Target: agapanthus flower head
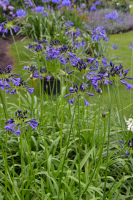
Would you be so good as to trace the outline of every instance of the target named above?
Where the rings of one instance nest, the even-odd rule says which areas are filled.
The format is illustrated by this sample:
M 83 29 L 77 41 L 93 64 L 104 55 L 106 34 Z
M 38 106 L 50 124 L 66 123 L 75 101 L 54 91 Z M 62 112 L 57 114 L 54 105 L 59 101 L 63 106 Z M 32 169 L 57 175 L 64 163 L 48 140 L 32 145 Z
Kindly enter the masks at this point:
M 14 119 L 11 118 L 9 121 L 5 122 L 6 126 L 4 128 L 9 131 L 9 132 L 14 133 L 18 136 L 19 135 L 21 135 L 20 129 L 20 125 L 27 124 L 28 124 L 34 129 L 36 129 L 37 125 L 38 127 L 38 122 L 34 121 L 37 119 L 35 118 L 32 119 L 28 118 L 27 114 L 28 116 L 28 112 L 26 111 L 22 112 L 21 110 L 17 110 L 15 113 Z
M 9 4 L 9 0 L 1 0 L 0 3 L 1 1 L 4 6 L 8 6 Z
M 20 17 L 18 18 L 25 16 L 26 14 L 25 10 L 21 9 L 17 10 L 16 13 L 17 17 Z
M 12 20 L 8 20 L 10 21 L 6 21 L 0 24 L 1 28 L 0 27 L 0 32 L 4 35 L 8 33 L 8 29 L 9 30 L 11 35 L 12 35 L 12 31 L 16 32 L 15 33 L 19 31 L 20 27 L 15 25 L 14 25 Z
M 57 39 L 53 40 L 51 40 L 50 45 L 51 46 L 59 46 L 59 47 L 63 44 Z
M 118 49 L 118 46 L 115 44 L 113 44 L 113 48 L 114 50 Z
M 120 22 L 123 21 L 123 18 L 120 18 L 116 19 L 116 22 Z
M 27 47 L 28 49 L 34 52 L 35 51 L 39 53 L 39 55 L 42 51 L 46 51 L 45 50 L 49 45 L 46 40 L 39 40 L 35 39 L 30 43 L 29 44 Z
M 85 40 L 81 37 L 80 36 L 76 37 L 77 38 L 73 41 L 73 45 L 77 48 L 80 48 L 86 45 Z
M 128 156 L 132 153 L 133 153 L 133 136 L 131 140 L 129 139 L 128 143 L 127 144 L 125 143 L 121 140 L 119 140 L 120 143 L 126 145 L 124 146 L 128 146 L 127 147 L 129 151 L 130 152 L 126 152 L 127 157 Z
M 63 6 L 70 6 L 71 5 L 71 1 L 69 0 L 63 0 L 62 3 Z
M 101 88 L 98 88 L 96 91 L 100 94 L 102 94 L 102 92 Z
M 37 66 L 32 65 L 27 67 L 25 65 L 23 69 L 27 71 L 27 72 L 32 74 L 33 75 L 32 78 L 37 70 L 38 72 L 38 68 L 35 67 Z
M 35 12 L 39 13 L 44 11 L 44 7 L 40 6 L 38 6 L 35 8 Z
M 82 9 L 86 8 L 85 7 L 85 3 L 82 3 L 81 6 Z
M 106 17 L 104 18 L 110 20 L 108 19 L 113 20 L 119 19 L 118 18 L 118 12 L 116 11 L 113 12 L 105 16 Z
M 132 41 L 129 46 L 129 49 L 133 50 L 133 41 Z
M 60 46 L 60 42 L 59 44 L 58 42 L 56 47 L 55 43 L 52 42 L 49 49 L 48 47 L 46 50 L 47 51 L 43 53 L 46 55 L 46 60 L 53 60 L 57 59 L 63 64 L 65 64 L 70 60 L 72 59 L 70 58 L 73 54 L 72 52 L 76 51 L 75 50 L 73 45 L 73 47 L 66 45 L 64 45 Z
M 95 11 L 97 9 L 95 5 L 92 5 L 91 8 L 92 11 Z
M 47 68 L 46 70 L 45 66 L 41 69 L 40 70 L 40 75 L 39 72 L 38 68 L 36 68 L 36 67 L 32 65 L 28 67 L 24 66 L 24 70 L 27 70 L 29 74 L 30 72 L 31 74 L 30 78 L 31 77 L 35 79 L 39 79 L 40 76 L 41 80 L 43 78 L 47 78 L 45 79 L 50 80 L 51 77 L 49 76 L 50 72 L 51 71 L 47 72 Z M 26 90 L 30 91 L 28 90 L 32 91 L 31 88 Z
M 14 78 L 10 80 L 13 82 L 14 86 L 10 86 L 10 87 L 7 91 L 6 89 L 6 93 L 9 93 L 14 95 L 16 92 L 16 91 L 27 90 L 31 95 L 33 93 L 34 89 L 35 88 L 30 88 L 26 82 L 25 82 L 20 78 Z
M 13 73 L 11 71 L 11 65 L 8 66 L 4 69 L 2 70 L 0 67 L 0 89 L 5 90 L 3 89 L 8 89 L 12 86 L 9 85 L 9 83 L 12 83 L 10 82 L 16 78 L 16 76 L 19 76 L 19 74 Z
M 95 5 L 100 5 L 100 1 L 97 1 L 96 0 Z
M 81 32 L 80 32 L 79 28 L 75 27 L 76 26 L 72 26 L 68 29 L 67 30 L 65 33 L 65 37 L 67 35 L 69 35 L 69 38 L 75 38 L 79 36 L 81 36 Z
M 87 106 L 91 103 L 88 103 L 86 99 L 84 97 L 85 93 L 86 94 L 90 96 L 94 96 L 95 95 L 87 92 L 88 84 L 81 84 L 79 88 L 73 81 L 73 87 L 70 87 L 69 90 L 70 94 L 65 95 L 64 98 L 65 98 L 71 95 L 72 96 L 73 96 L 75 97 L 71 99 L 73 100 L 69 100 L 70 105 L 72 105 L 74 100 L 77 99 L 78 101 L 78 96 L 81 97 L 83 97 L 84 98 L 85 106 Z
M 105 84 L 109 83 L 110 84 L 112 85 L 114 81 L 119 81 L 123 84 L 126 85 L 128 91 L 129 90 L 132 88 L 133 88 L 133 85 L 132 85 L 125 81 L 126 79 L 133 80 L 133 78 L 129 77 L 127 77 L 127 75 L 130 69 L 124 70 L 123 71 L 123 66 L 120 64 L 119 66 L 115 66 L 110 60 L 110 66 L 109 64 L 108 70 L 104 69 L 98 72 L 96 76 L 95 74 L 91 79 L 92 82 L 91 82 L 95 89 L 97 89 L 98 83 L 99 81 L 104 83 Z M 95 67 L 97 65 L 96 61 L 95 63 Z M 91 60 L 89 61 L 88 59 L 88 62 L 92 62 Z
M 31 0 L 24 0 L 25 5 L 26 3 L 26 8 L 34 7 L 34 5 Z
M 95 58 L 88 58 L 87 61 L 90 65 L 91 63 L 90 70 L 96 71 L 96 70 L 101 70 L 102 69 L 103 70 L 107 68 L 107 58 L 104 58 L 103 55 L 99 54 L 99 56 Z M 95 66 L 91 65 L 95 62 Z M 97 69 L 95 70 L 93 69 Z
M 64 23 L 65 24 L 67 28 L 65 29 L 71 28 L 69 27 L 74 26 L 74 23 L 69 20 Z
M 92 34 L 91 36 L 94 42 L 95 41 L 99 41 L 100 37 L 101 38 L 106 41 L 108 41 L 108 40 L 105 29 L 103 28 L 105 27 L 98 27 L 93 30 L 91 30 Z
M 56 4 L 60 4 L 61 2 L 61 0 L 51 0 L 52 2 L 52 3 Z
M 42 17 L 45 18 L 43 17 L 48 17 L 49 16 L 48 12 L 43 12 Z

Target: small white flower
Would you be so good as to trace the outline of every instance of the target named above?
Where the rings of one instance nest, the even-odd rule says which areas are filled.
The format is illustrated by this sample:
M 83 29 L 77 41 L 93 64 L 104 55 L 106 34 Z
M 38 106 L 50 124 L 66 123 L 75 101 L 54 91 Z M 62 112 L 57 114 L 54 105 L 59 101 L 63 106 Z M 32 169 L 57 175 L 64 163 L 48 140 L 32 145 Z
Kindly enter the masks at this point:
M 129 8 L 132 8 L 132 5 L 129 5 Z
M 120 3 L 116 3 L 117 7 Z
M 130 131 L 130 129 L 133 133 L 133 119 L 131 118 L 130 117 L 128 121 L 126 121 L 126 123 L 128 127 L 127 129 Z

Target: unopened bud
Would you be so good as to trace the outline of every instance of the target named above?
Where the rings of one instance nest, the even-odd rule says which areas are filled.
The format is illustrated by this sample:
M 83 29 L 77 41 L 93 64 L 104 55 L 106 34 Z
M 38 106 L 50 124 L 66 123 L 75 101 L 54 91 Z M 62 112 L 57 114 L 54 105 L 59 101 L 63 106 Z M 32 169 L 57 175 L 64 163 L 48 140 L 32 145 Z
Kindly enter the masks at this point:
M 102 113 L 102 117 L 105 118 L 106 117 L 106 113 L 104 109 L 103 109 Z

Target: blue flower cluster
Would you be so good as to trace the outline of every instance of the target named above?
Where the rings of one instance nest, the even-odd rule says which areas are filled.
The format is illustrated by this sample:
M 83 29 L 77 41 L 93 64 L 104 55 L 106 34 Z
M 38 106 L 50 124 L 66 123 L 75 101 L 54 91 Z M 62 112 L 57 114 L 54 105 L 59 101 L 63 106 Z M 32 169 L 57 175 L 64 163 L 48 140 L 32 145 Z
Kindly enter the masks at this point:
M 105 84 L 109 84 L 108 83 L 112 85 L 114 81 L 119 81 L 123 84 L 126 85 L 128 91 L 129 90 L 132 88 L 133 88 L 133 85 L 132 85 L 125 81 L 126 79 L 133 80 L 133 78 L 129 77 L 127 77 L 127 75 L 130 69 L 123 70 L 123 66 L 120 64 L 119 66 L 115 66 L 111 61 L 108 69 L 106 68 L 102 68 L 96 75 L 93 71 L 93 73 L 88 73 L 87 78 L 89 80 L 91 80 L 91 83 L 96 90 L 100 81 L 101 82 Z
M 9 5 L 9 0 L 0 0 L 0 4 L 1 3 L 6 6 Z
M 131 153 L 133 149 L 133 136 L 131 141 L 130 139 L 127 145 L 128 149 L 129 147 L 129 152 L 126 152 L 126 155 L 129 156 L 130 155 L 130 151 Z M 123 141 L 119 140 L 119 142 L 125 145 L 126 145 Z
M 100 1 L 96 1 L 94 5 L 91 6 L 91 11 L 95 11 L 97 9 L 96 5 L 100 5 Z
M 15 73 L 11 73 L 11 65 L 7 66 L 3 71 L 0 67 L 0 89 L 4 90 L 5 89 L 7 94 L 8 93 L 9 93 L 14 95 L 18 89 L 18 91 L 22 90 L 26 90 L 32 94 L 34 90 L 34 88 L 29 88 L 29 86 L 20 78 L 16 78 L 16 76 L 20 76 L 19 75 Z M 15 84 L 12 87 L 11 83 Z
M 62 2 L 62 6 L 70 6 L 71 5 L 71 1 L 69 0 L 63 0 Z
M 45 66 L 41 69 L 40 70 L 40 74 L 39 71 L 35 66 L 32 65 L 28 67 L 24 66 L 24 70 L 28 70 L 28 73 L 31 73 L 31 77 L 39 79 L 40 77 L 40 79 L 45 78 L 48 80 L 50 80 L 51 77 L 48 75 L 46 75 L 50 73 L 50 70 L 48 73 L 47 70 L 45 67 Z
M 42 13 L 44 11 L 44 7 L 40 6 L 36 6 L 38 7 L 35 7 L 35 12 L 40 13 Z
M 113 46 L 114 51 L 115 50 L 119 48 L 118 47 L 115 43 Z
M 16 33 L 19 31 L 20 27 L 15 25 L 14 25 L 12 20 L 7 21 L 3 22 L 0 24 L 0 32 L 4 35 L 8 33 L 8 29 L 9 30 L 11 35 L 12 35 L 12 31 L 14 31 Z
M 26 3 L 26 8 L 34 7 L 34 5 L 31 0 L 24 0 L 25 5 Z
M 91 8 L 92 11 L 95 11 L 97 9 L 95 5 L 92 5 Z
M 133 50 L 133 41 L 132 41 L 129 46 L 129 49 Z
M 108 39 L 106 35 L 106 31 L 105 31 L 104 27 L 97 27 L 96 29 L 92 30 L 91 29 L 92 35 L 91 36 L 94 42 L 95 41 L 99 41 L 100 38 L 103 38 L 103 40 L 108 41 Z
M 84 96 L 84 94 L 88 94 L 89 96 L 93 96 L 95 95 L 87 92 L 86 91 L 86 90 L 88 86 L 87 84 L 81 84 L 79 88 L 73 81 L 73 87 L 70 87 L 69 90 L 71 92 L 63 97 L 67 97 L 71 95 L 75 95 L 73 96 L 75 97 L 70 100 L 69 101 L 70 105 L 72 105 L 74 101 L 74 100 L 78 99 L 78 96 Z M 90 103 L 89 104 L 85 98 L 84 97 L 85 106 L 88 106 Z
M 26 15 L 26 12 L 22 9 L 20 9 L 16 11 L 17 18 L 18 17 L 22 17 Z
M 106 17 L 104 18 L 110 20 L 108 19 L 113 20 L 119 19 L 118 18 L 118 12 L 116 11 L 113 12 L 105 16 Z
M 97 1 L 96 0 L 95 5 L 100 5 L 100 1 Z
M 81 6 L 82 9 L 86 8 L 85 7 L 85 3 L 82 3 Z
M 19 135 L 21 135 L 20 129 L 20 125 L 24 124 L 28 124 L 34 129 L 36 129 L 37 125 L 38 127 L 38 122 L 34 121 L 36 120 L 36 118 L 30 119 L 28 119 L 27 114 L 28 112 L 26 111 L 22 112 L 21 110 L 17 110 L 17 112 L 15 112 L 15 116 L 13 120 L 12 117 L 9 121 L 5 122 L 6 126 L 4 128 L 9 131 L 9 132 L 14 133 L 18 136 Z M 17 130 L 14 129 L 18 128 L 17 129 Z

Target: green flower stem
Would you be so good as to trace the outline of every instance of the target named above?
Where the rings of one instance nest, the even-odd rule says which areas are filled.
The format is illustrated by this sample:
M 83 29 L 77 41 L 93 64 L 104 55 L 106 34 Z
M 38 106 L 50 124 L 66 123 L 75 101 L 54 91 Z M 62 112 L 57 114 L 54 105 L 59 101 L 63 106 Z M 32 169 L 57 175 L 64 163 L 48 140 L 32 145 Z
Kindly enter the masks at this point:
M 61 91 L 61 122 L 60 135 L 60 160 L 62 156 L 62 137 L 63 123 L 63 90 L 62 92 L 63 84 L 63 76 L 62 78 L 60 74 Z M 56 91 L 57 89 L 57 84 L 56 86 Z
M 80 172 L 81 174 L 80 169 L 80 156 L 81 152 L 80 151 L 81 145 L 81 141 L 80 128 L 80 123 L 79 114 L 80 116 L 79 110 L 80 112 L 79 103 L 79 93 L 78 96 L 78 131 L 79 143 L 78 141 L 79 145 L 79 152 L 78 163 L 79 161 L 78 170 L 79 184 L 79 196 L 80 198 L 81 190 L 81 185 L 80 181 L 81 183 L 81 179 Z M 79 198 L 79 200 L 80 200 L 80 199 Z
M 114 83 L 113 81 L 111 93 L 110 109 L 109 118 L 108 131 L 108 135 L 107 150 L 107 160 L 106 164 L 105 179 L 104 189 L 104 193 L 103 196 L 106 192 L 106 190 L 107 176 L 108 162 L 109 154 L 109 149 L 110 137 L 110 133 L 111 119 L 112 104 L 113 97 L 113 93 Z
M 22 200 L 24 200 L 24 179 L 23 175 L 24 177 L 23 170 L 24 170 L 23 167 L 23 135 L 22 131 L 20 137 L 20 141 L 21 155 L 21 178 L 22 182 L 21 187 L 22 195 L 21 196 Z M 22 130 L 22 127 L 21 128 Z
M 59 188 L 58 199 L 59 200 L 60 200 L 61 184 L 62 183 L 63 171 L 65 162 L 67 153 L 69 143 L 72 130 L 73 122 L 76 108 L 77 103 L 76 102 L 74 109 L 73 116 L 72 117 L 70 131 L 68 136 L 68 140 L 67 143 L 64 157 L 62 167 L 60 178 Z

